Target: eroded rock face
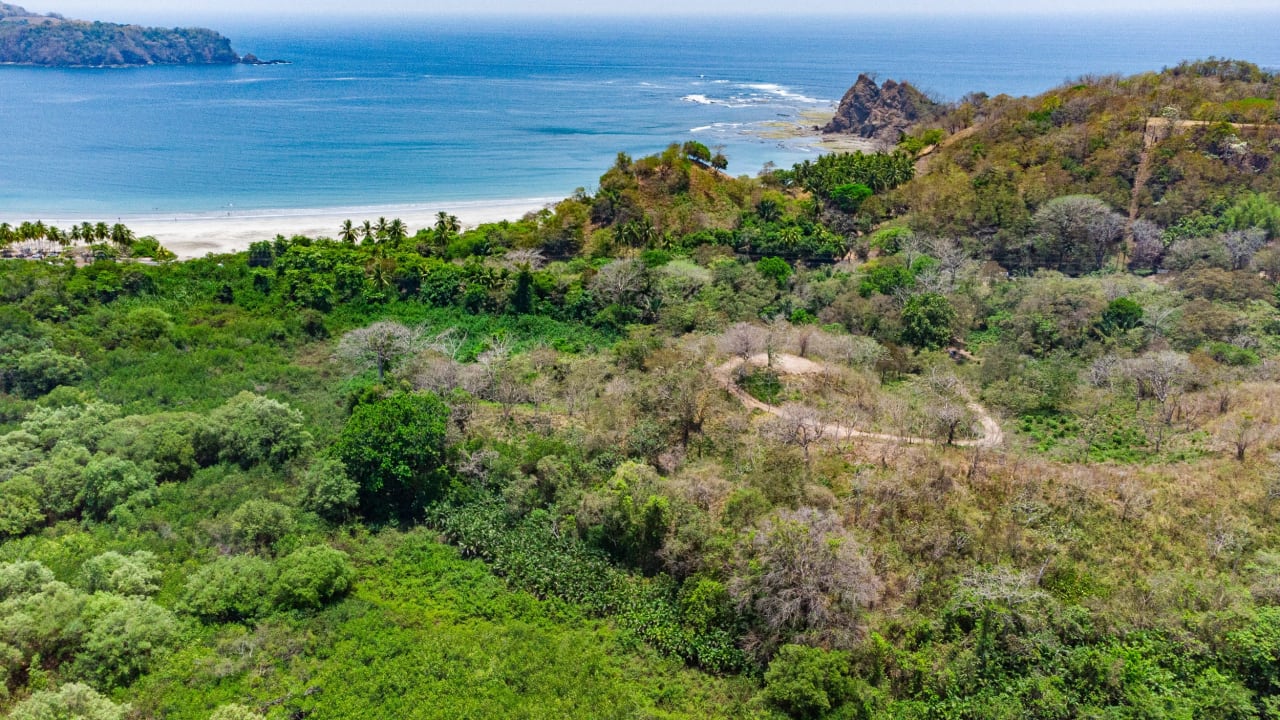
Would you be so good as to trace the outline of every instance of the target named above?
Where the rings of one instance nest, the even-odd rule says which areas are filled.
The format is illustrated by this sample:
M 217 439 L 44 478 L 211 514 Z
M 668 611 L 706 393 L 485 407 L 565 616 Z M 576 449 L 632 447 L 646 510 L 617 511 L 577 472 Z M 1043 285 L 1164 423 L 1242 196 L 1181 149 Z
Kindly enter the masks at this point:
M 855 83 L 844 95 L 832 120 L 821 131 L 825 133 L 847 133 L 888 143 L 897 142 L 901 133 L 915 123 L 935 117 L 943 108 L 908 83 L 886 80 L 882 86 L 865 74 L 861 74 Z

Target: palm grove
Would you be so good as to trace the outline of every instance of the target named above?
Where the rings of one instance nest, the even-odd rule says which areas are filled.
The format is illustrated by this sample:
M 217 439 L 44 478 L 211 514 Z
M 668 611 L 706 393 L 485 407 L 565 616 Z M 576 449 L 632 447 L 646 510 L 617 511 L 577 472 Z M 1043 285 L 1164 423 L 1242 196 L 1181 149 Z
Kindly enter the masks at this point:
M 0 705 L 13 717 L 453 717 L 474 715 L 861 718 L 1271 717 L 1280 711 L 1280 557 L 1275 520 L 1280 484 L 1274 459 L 1280 215 L 1275 77 L 1246 63 L 1212 60 L 1133 77 L 1089 77 L 1033 98 L 969 96 L 889 153 L 838 155 L 752 178 L 732 178 L 695 142 L 637 159 L 620 154 L 592 194 L 582 191 L 524 219 L 462 231 L 450 216 L 411 236 L 401 222 L 343 223 L 336 238 L 278 237 L 242 253 L 172 264 L 6 262 L 0 266 L 0 538 Z

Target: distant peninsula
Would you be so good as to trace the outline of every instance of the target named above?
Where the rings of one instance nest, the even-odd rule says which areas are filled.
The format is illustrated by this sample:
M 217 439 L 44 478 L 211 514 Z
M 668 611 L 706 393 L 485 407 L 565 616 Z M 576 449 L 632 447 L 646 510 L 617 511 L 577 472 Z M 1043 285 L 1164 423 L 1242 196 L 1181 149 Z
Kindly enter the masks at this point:
M 0 3 L 0 64 L 9 64 L 50 67 L 125 67 L 155 65 L 279 64 L 283 61 L 262 61 L 251 55 L 239 56 L 227 38 L 212 30 L 203 28 L 160 28 L 67 19 L 57 14 L 39 15 L 14 5 Z

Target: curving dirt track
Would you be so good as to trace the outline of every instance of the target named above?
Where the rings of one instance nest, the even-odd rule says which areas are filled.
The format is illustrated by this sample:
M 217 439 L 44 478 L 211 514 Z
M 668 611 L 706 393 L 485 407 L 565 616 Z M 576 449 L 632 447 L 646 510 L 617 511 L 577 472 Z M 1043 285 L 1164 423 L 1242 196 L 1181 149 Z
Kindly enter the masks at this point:
M 863 438 L 876 441 L 906 444 L 940 444 L 937 440 L 922 437 L 897 435 L 860 430 L 851 426 L 823 422 L 820 427 L 822 436 L 834 439 Z M 782 409 L 757 400 L 733 382 L 733 374 L 744 362 L 742 358 L 735 358 L 716 367 L 713 372 L 716 379 L 726 390 L 746 406 L 778 416 L 782 416 Z M 1003 430 L 982 404 L 967 398 L 966 406 L 978 419 L 983 428 L 984 437 L 968 440 L 956 440 L 952 444 L 956 446 L 989 448 L 1001 445 L 1004 440 Z M 771 368 L 780 374 L 801 375 L 820 374 L 826 370 L 823 365 L 798 356 L 787 354 L 774 354 Z M 746 364 L 761 367 L 769 365 L 769 358 L 765 353 L 749 357 Z

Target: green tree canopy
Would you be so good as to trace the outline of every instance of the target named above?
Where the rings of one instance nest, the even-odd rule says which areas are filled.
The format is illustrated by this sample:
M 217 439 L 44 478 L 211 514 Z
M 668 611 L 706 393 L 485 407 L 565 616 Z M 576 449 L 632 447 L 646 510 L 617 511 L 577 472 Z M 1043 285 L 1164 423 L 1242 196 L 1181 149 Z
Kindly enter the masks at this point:
M 445 468 L 445 439 L 449 409 L 434 394 L 398 393 L 377 401 L 357 406 L 345 426 L 335 446 L 336 455 L 345 465 L 350 476 L 360 487 L 360 505 L 370 517 L 386 519 L 394 517 L 409 518 L 427 502 L 440 496 L 447 479 Z
M 279 573 L 274 586 L 275 601 L 280 607 L 298 609 L 317 608 L 331 598 L 346 592 L 354 581 L 354 572 L 345 553 L 327 546 L 312 546 L 299 549 L 279 561 Z
M 936 349 L 946 345 L 951 339 L 952 327 L 956 320 L 956 312 L 945 296 L 937 293 L 923 293 L 912 297 L 906 303 L 902 312 L 902 338 L 904 342 L 920 348 Z

